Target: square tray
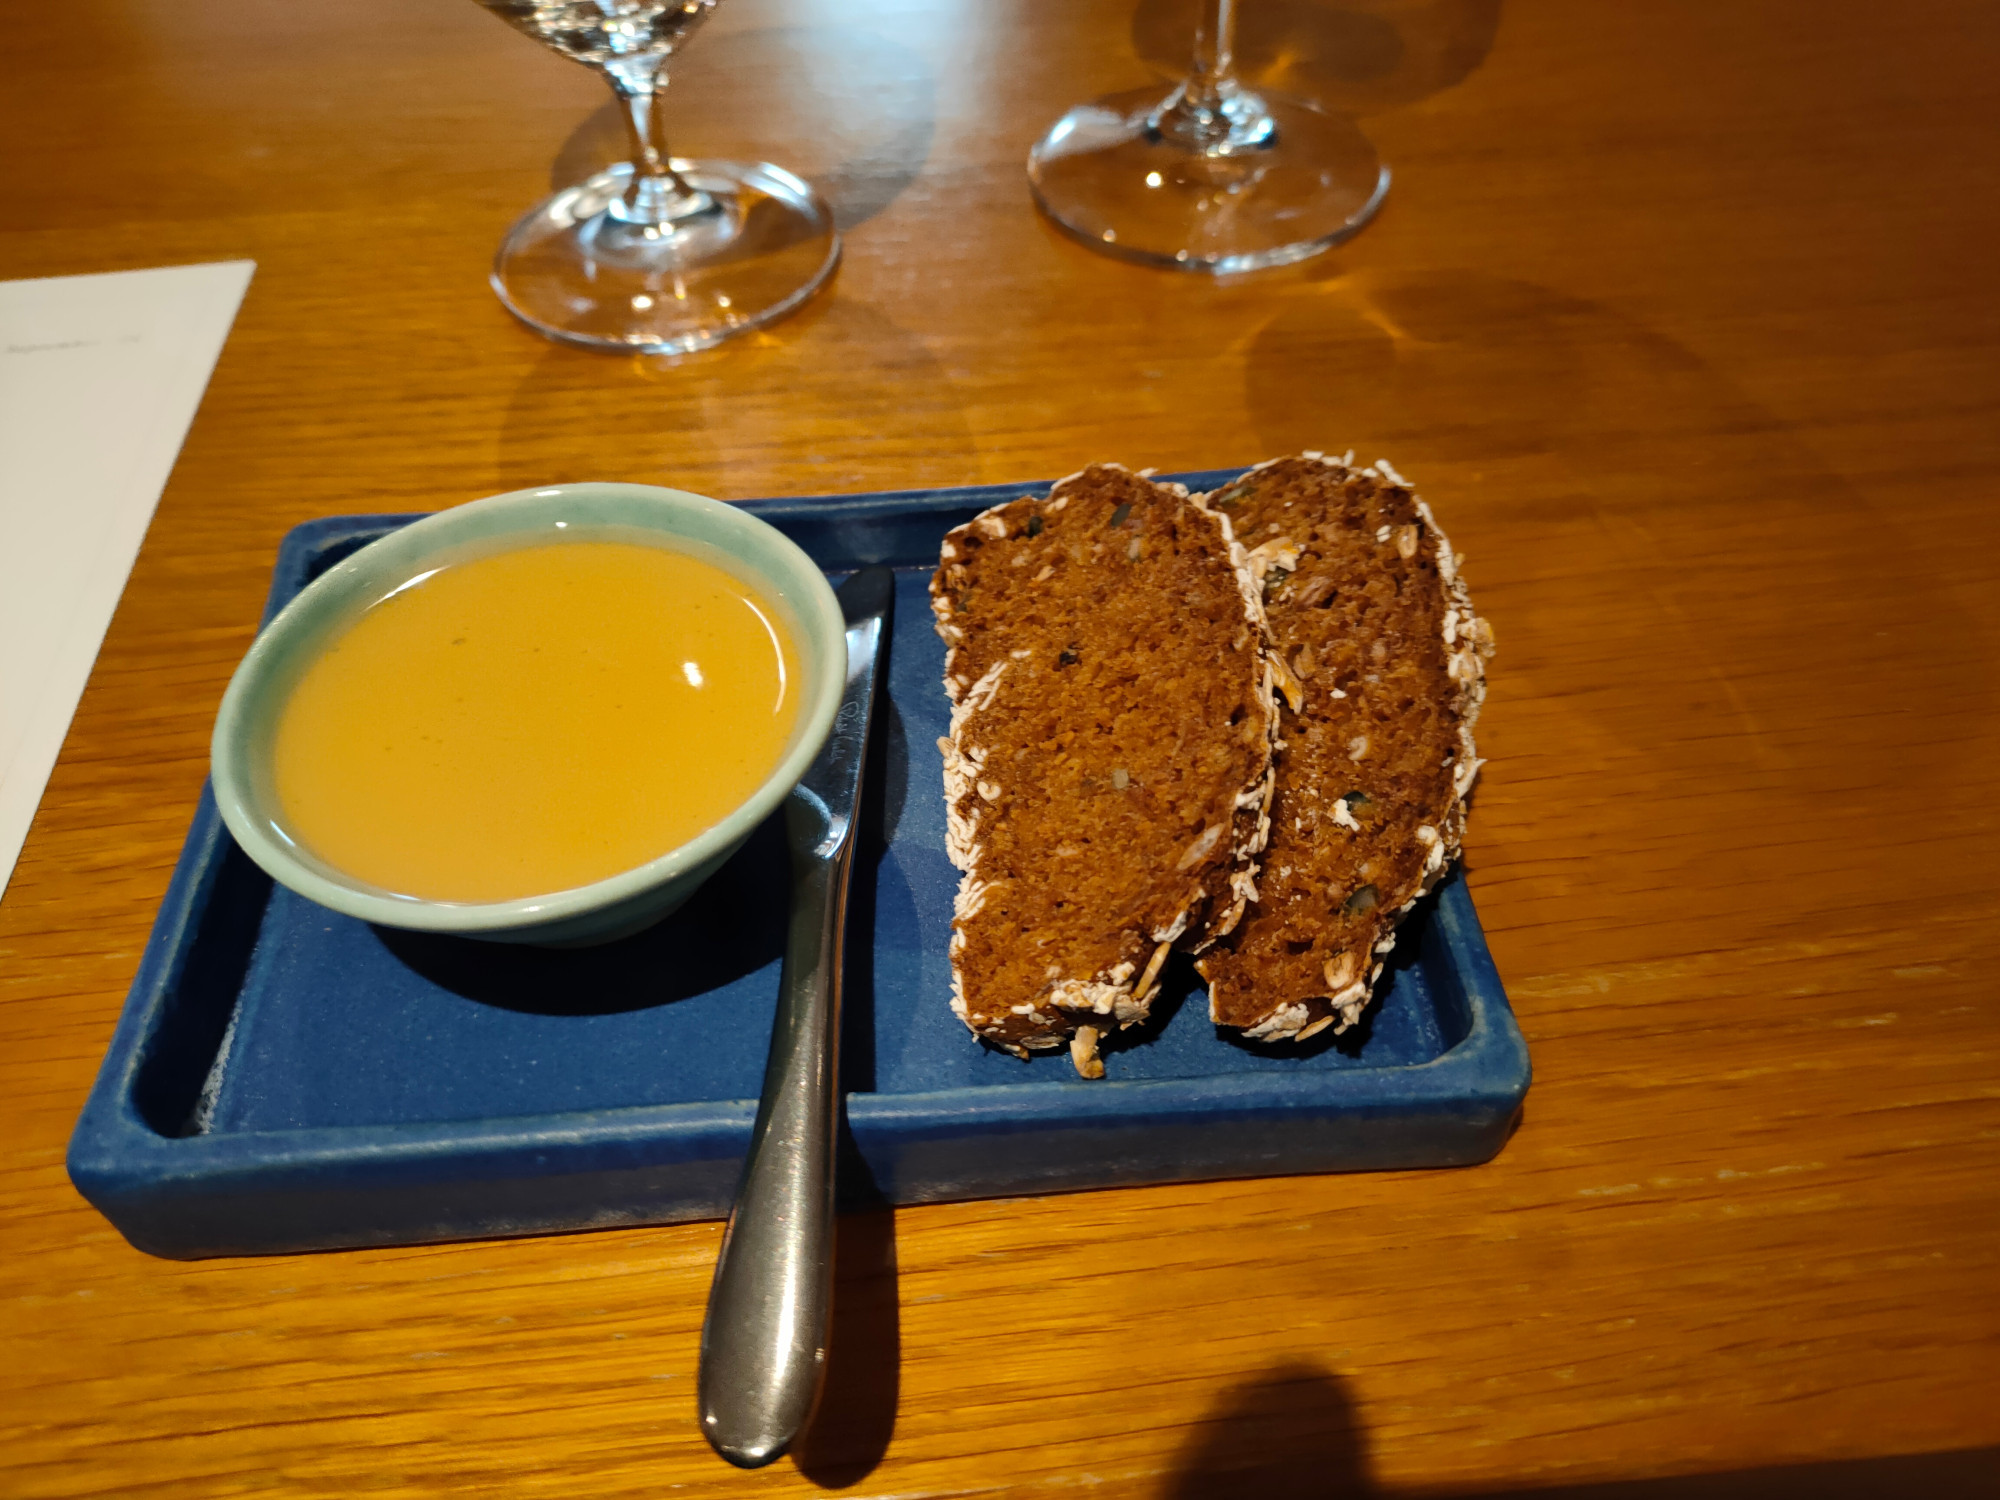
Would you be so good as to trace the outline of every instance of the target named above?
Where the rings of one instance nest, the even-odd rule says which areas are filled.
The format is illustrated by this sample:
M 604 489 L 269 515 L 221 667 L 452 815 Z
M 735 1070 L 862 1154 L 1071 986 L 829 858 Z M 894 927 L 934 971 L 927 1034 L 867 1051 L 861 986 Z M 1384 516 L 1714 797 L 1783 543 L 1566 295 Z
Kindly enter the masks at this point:
M 543 951 L 381 929 L 318 907 L 273 882 L 236 848 L 206 789 L 67 1161 L 73 1183 L 137 1248 L 173 1258 L 298 1251 L 726 1217 L 748 1141 L 772 1022 L 785 924 L 786 854 L 775 818 L 676 915 L 642 935 L 593 950 Z M 1408 919 L 1384 994 L 1353 1033 L 1267 1048 L 1232 1040 L 1209 1022 L 1197 976 L 1177 959 L 1147 1027 L 1106 1042 L 1107 1080 L 1078 1081 L 1064 1052 L 1025 1062 L 978 1044 L 950 1011 L 947 942 L 957 873 L 946 859 L 939 738 L 948 718 L 926 589 L 942 533 L 992 503 L 1039 487 L 1011 485 L 747 503 L 835 575 L 878 561 L 898 568 L 896 610 L 851 893 L 842 1070 L 847 1104 L 841 1194 L 847 1205 L 929 1202 L 1206 1178 L 1480 1163 L 1504 1144 L 1529 1082 L 1529 1061 L 1461 877 L 1454 876 Z M 414 516 L 351 516 L 309 521 L 280 548 L 266 620 L 319 572 Z M 1173 476 L 1210 489 L 1241 471 Z

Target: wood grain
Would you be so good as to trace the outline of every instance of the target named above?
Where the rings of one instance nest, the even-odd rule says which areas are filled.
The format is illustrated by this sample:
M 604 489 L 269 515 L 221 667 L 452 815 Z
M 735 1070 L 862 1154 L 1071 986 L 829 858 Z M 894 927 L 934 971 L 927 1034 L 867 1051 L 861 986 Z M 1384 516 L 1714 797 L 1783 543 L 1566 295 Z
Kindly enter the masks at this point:
M 251 256 L 258 274 L 159 510 L 0 914 L 0 1491 L 12 1496 L 314 1494 L 1397 1495 L 1593 1486 L 1578 1494 L 1988 1494 L 2000 1467 L 2000 859 L 1994 854 L 2000 354 L 1994 9 L 1961 2 L 1604 6 L 1577 0 L 1262 0 L 1244 10 L 1252 71 L 1361 114 L 1397 175 L 1382 219 L 1340 251 L 1283 272 L 1204 282 L 1098 259 L 1036 219 L 1020 169 L 1027 143 L 1069 104 L 1153 77 L 1185 22 L 1186 0 L 732 0 L 690 49 L 672 94 L 680 150 L 775 158 L 822 181 L 842 212 L 848 253 L 829 294 L 777 328 L 678 363 L 610 359 L 547 346 L 512 324 L 482 283 L 497 236 L 539 194 L 617 151 L 599 84 L 463 3 L 97 0 L 9 16 L 0 276 L 46 275 Z M 441 506 L 528 483 L 587 477 L 664 481 L 733 498 L 1049 477 L 1100 457 L 1176 469 L 1351 445 L 1412 475 L 1449 528 L 1499 640 L 1468 854 L 1473 889 L 1537 1068 L 1522 1127 L 1497 1162 L 1468 1171 L 1236 1182 L 897 1211 L 843 1221 L 835 1381 L 800 1455 L 746 1477 L 709 1455 L 692 1417 L 696 1343 L 717 1225 L 258 1260 L 171 1264 L 136 1253 L 69 1188 L 61 1160 L 193 809 L 215 704 L 253 629 L 278 537 L 314 514 Z

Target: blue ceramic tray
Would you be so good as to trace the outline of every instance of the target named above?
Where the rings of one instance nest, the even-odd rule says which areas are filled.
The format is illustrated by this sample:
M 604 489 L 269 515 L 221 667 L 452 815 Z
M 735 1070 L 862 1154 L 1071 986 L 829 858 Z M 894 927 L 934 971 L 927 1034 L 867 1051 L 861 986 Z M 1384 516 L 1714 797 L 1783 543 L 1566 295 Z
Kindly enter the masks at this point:
M 173 1257 L 281 1252 L 725 1217 L 751 1127 L 774 1008 L 784 927 L 785 849 L 774 820 L 677 915 L 638 937 L 591 951 L 538 951 L 378 929 L 315 906 L 272 882 L 236 848 L 205 791 L 108 1053 L 72 1139 L 67 1165 L 76 1187 L 140 1249 Z M 1528 1059 L 1462 880 L 1454 878 L 1409 920 L 1386 994 L 1350 1036 L 1261 1049 L 1217 1032 L 1191 969 L 1163 989 L 1152 1024 L 1107 1046 L 1107 1081 L 1079 1082 L 1063 1053 L 1025 1062 L 980 1046 L 950 1012 L 947 940 L 956 874 L 944 855 L 939 738 L 948 717 L 925 587 L 943 531 L 1027 485 L 751 503 L 834 574 L 879 561 L 901 569 L 883 705 L 851 898 L 843 1066 L 848 1126 L 841 1191 L 847 1204 L 913 1203 L 1218 1177 L 1473 1164 L 1497 1153 L 1530 1081 Z M 322 570 L 412 516 L 333 517 L 297 527 L 279 552 L 271 612 Z M 1234 472 L 1183 477 L 1209 488 Z

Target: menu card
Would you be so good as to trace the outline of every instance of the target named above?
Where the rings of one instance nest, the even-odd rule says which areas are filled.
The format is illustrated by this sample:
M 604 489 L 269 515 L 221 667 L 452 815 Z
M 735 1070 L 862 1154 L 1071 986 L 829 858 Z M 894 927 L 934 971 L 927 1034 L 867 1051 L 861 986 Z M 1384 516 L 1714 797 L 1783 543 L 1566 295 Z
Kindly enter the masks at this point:
M 130 569 L 255 267 L 237 262 L 0 283 L 0 894 L 5 889 Z

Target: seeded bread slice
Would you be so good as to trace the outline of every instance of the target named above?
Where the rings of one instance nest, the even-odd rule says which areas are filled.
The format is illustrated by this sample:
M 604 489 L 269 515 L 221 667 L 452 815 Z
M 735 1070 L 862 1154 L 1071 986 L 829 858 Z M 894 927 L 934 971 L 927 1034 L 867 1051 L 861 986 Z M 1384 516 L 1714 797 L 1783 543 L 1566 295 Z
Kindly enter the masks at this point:
M 1255 893 L 1255 859 L 1268 830 L 1275 723 L 1272 668 L 1257 591 L 1223 514 L 1193 505 L 1182 486 L 1157 484 L 1117 466 L 1099 465 L 1059 482 L 1045 500 L 1027 496 L 992 508 L 946 536 L 931 591 L 937 629 L 947 645 L 945 687 L 953 705 L 950 738 L 942 739 L 949 856 L 962 872 L 952 928 L 953 1009 L 976 1034 L 1020 1056 L 1068 1044 L 1079 1074 L 1102 1077 L 1098 1038 L 1145 1019 L 1167 954 L 1175 944 L 1199 950 L 1234 928 Z
M 1479 768 L 1472 731 L 1484 694 L 1483 659 L 1492 653 L 1492 631 L 1472 610 L 1456 557 L 1428 507 L 1384 461 L 1362 470 L 1312 454 L 1268 462 L 1198 503 L 1229 518 L 1258 578 L 1278 661 L 1278 684 L 1290 706 L 1281 728 L 1277 786 L 1258 902 L 1226 941 L 1197 962 L 1210 988 L 1211 1019 L 1257 1040 L 1304 1039 L 1330 1026 L 1343 1031 L 1358 1020 L 1395 940 L 1395 927 L 1459 854 L 1466 798 Z

